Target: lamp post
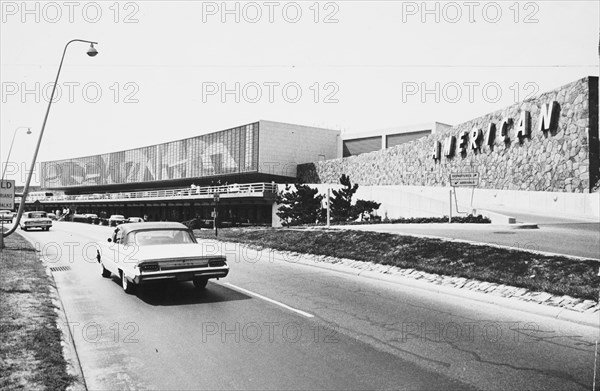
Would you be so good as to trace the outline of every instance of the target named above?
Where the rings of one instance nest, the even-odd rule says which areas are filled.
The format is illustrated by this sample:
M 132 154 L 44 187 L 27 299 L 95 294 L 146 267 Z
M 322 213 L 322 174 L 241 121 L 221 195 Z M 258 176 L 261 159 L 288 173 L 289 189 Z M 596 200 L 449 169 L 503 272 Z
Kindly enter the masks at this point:
M 15 231 L 19 224 L 21 216 L 24 210 L 25 202 L 29 189 L 29 187 L 42 139 L 55 92 L 67 49 L 70 44 L 74 42 L 80 42 L 89 43 L 90 46 L 87 52 L 88 56 L 93 57 L 97 55 L 98 53 L 94 46 L 97 42 L 78 39 L 75 39 L 68 42 L 65 46 L 58 69 L 56 77 L 46 111 L 42 126 L 34 153 L 29 174 L 26 181 L 18 211 L 13 227 L 5 233 L 1 233 L 3 237 L 7 237 Z
M 29 127 L 25 127 L 21 126 L 22 127 L 17 127 L 14 132 L 13 136 L 9 150 L 4 168 L 3 169 L 1 177 L 1 180 L 4 180 L 7 166 L 10 160 L 10 157 L 14 143 L 17 131 L 20 129 L 27 129 L 27 133 L 25 134 L 30 134 L 32 133 Z

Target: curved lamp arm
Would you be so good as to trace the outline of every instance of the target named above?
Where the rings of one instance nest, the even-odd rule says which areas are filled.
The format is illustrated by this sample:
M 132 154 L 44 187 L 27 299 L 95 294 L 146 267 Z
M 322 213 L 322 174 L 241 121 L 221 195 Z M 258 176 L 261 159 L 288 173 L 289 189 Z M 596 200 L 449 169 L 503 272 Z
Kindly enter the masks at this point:
M 17 131 L 20 129 L 26 129 L 24 128 L 30 129 L 30 127 L 20 126 L 15 129 L 7 157 L 7 160 L 3 169 L 2 173 L 1 180 L 4 180 L 6 169 L 8 165 L 10 158 Z M 28 134 L 30 134 L 31 133 L 29 129 Z
M 74 39 L 66 43 L 58 69 L 56 77 L 46 111 L 42 126 L 34 153 L 29 174 L 28 175 L 21 199 L 17 215 L 13 227 L 6 232 L 2 234 L 3 237 L 7 237 L 15 231 L 19 224 L 24 208 L 29 189 L 29 187 L 38 153 L 40 147 L 46 124 L 53 99 L 57 85 L 67 49 L 70 44 L 74 42 L 80 42 L 89 43 L 91 46 L 90 51 L 88 51 L 88 55 L 93 56 L 97 53 L 94 48 L 92 53 L 93 45 L 98 43 L 91 41 L 78 39 Z

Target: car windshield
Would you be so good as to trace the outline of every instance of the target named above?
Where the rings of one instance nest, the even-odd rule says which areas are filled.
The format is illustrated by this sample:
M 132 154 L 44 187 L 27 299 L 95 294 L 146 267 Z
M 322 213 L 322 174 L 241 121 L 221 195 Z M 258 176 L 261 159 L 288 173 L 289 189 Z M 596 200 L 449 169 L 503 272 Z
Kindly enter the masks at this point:
M 155 230 L 137 231 L 133 232 L 133 243 L 145 246 L 149 245 L 170 244 L 178 244 L 195 243 L 195 241 L 188 231 L 177 229 L 164 229 L 162 230 Z
M 26 216 L 29 218 L 46 218 L 47 216 L 48 215 L 44 212 L 31 212 Z

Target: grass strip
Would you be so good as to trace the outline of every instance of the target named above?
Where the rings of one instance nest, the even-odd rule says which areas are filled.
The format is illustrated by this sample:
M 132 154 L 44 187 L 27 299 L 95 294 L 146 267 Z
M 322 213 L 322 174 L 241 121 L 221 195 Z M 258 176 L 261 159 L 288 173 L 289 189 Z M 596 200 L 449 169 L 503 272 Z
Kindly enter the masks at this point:
M 61 334 L 57 326 L 57 316 L 49 288 L 52 282 L 33 247 L 17 233 L 5 239 L 6 248 L 0 252 L 0 390 L 64 390 L 75 380 L 67 371 L 61 345 Z
M 583 299 L 598 300 L 600 281 L 598 274 L 600 262 L 596 260 L 578 260 L 566 257 L 541 255 L 525 251 L 441 240 L 383 233 L 346 230 L 246 229 L 220 229 L 218 240 L 249 244 L 277 250 L 328 256 L 364 261 L 450 276 L 461 277 L 525 288 L 532 291 L 542 291 L 557 295 L 566 295 Z M 207 230 L 195 231 L 198 237 L 205 239 L 214 239 L 214 232 Z

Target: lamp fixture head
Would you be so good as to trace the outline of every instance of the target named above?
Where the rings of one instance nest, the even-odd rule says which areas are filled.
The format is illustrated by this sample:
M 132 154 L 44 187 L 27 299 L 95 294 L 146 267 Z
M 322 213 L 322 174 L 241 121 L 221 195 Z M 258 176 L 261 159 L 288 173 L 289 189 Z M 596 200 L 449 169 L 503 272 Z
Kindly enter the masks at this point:
M 97 55 L 98 53 L 98 52 L 94 46 L 93 42 L 92 44 L 91 42 L 90 47 L 87 52 L 88 56 L 93 57 Z

